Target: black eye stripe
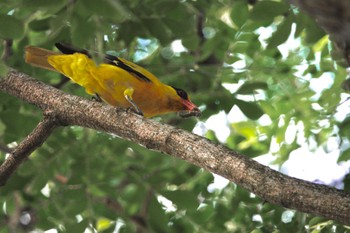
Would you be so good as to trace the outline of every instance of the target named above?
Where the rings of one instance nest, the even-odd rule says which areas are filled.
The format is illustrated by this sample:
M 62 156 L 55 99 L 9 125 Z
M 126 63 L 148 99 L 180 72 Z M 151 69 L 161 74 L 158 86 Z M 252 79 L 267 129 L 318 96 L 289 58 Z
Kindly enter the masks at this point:
M 176 91 L 179 96 L 183 99 L 188 100 L 188 94 L 183 90 L 179 88 L 174 87 L 172 86 Z

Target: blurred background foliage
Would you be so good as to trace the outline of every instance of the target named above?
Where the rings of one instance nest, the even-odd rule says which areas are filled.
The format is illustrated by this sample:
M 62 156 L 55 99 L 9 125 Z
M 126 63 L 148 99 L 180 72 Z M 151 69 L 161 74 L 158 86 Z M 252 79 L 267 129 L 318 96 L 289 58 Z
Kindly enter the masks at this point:
M 52 49 L 55 42 L 63 41 L 90 50 L 113 53 L 140 64 L 155 74 L 163 82 L 186 89 L 194 102 L 204 111 L 200 119 L 180 119 L 175 113 L 153 119 L 191 131 L 195 128 L 213 141 L 219 141 L 251 158 L 268 154 L 273 155 L 273 163 L 280 166 L 288 159 L 291 152 L 305 145 L 312 151 L 319 147 L 329 151 L 328 139 L 335 138 L 340 155 L 338 162 L 350 161 L 349 139 L 349 114 L 339 107 L 350 104 L 344 100 L 349 96 L 340 87 L 346 76 L 345 63 L 325 34 L 310 18 L 283 1 L 229 0 L 212 1 L 172 0 L 30 0 L 1 0 L 0 5 L 0 32 L 2 63 L 26 73 L 48 84 L 53 85 L 69 93 L 90 98 L 81 88 L 57 74 L 28 66 L 23 62 L 23 49 L 28 44 Z M 212 174 L 173 157 L 148 150 L 119 138 L 79 127 L 65 127 L 56 130 L 43 146 L 32 154 L 0 191 L 0 232 L 108 232 L 344 232 L 349 229 L 328 220 L 272 205 L 231 183 L 221 188 L 211 188 L 216 183 Z M 40 110 L 13 97 L 0 93 L 0 158 L 1 163 L 6 158 L 5 147 L 13 147 L 25 137 L 42 118 Z M 219 130 L 206 130 L 204 121 L 219 113 L 225 113 L 230 120 L 224 122 L 227 135 L 223 140 Z M 294 136 L 287 133 L 291 127 L 296 132 Z M 349 191 L 349 178 L 343 187 Z

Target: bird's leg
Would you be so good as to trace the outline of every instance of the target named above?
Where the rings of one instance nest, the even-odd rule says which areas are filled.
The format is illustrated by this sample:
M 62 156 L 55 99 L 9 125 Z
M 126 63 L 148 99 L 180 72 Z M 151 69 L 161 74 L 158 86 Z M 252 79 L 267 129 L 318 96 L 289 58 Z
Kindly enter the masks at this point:
M 142 116 L 143 116 L 143 112 L 142 111 L 133 100 L 132 98 L 133 92 L 134 94 L 134 89 L 132 88 L 128 88 L 124 91 L 124 95 L 127 101 L 132 105 L 133 109 L 133 111 Z
M 100 96 L 96 93 L 95 94 L 95 95 L 91 98 L 97 102 L 103 102 Z

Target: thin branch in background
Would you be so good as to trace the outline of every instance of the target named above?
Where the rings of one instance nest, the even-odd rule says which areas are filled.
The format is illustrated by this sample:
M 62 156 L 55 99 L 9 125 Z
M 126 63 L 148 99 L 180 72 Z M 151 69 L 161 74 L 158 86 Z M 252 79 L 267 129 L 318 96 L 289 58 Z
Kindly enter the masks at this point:
M 12 55 L 13 53 L 12 49 L 13 41 L 12 39 L 5 39 L 3 42 L 4 46 L 3 55 L 2 53 L 1 59 L 4 61 L 8 60 Z
M 5 145 L 0 143 L 0 151 L 4 152 L 5 153 L 10 153 L 14 150 Z
M 67 83 L 68 81 L 69 83 L 69 79 L 63 75 L 61 75 L 61 79 L 60 82 L 56 83 L 58 84 L 53 85 L 55 88 L 60 89 L 64 86 L 63 85 Z
M 31 153 L 36 149 L 42 145 L 53 131 L 53 130 L 59 126 L 54 118 L 49 116 L 44 118 L 28 136 L 12 151 L 8 157 L 0 167 L 0 186 L 5 185 L 7 181 L 12 174 L 23 161 L 28 158 Z
M 198 13 L 197 18 L 196 29 L 196 33 L 199 39 L 200 43 L 199 50 L 195 51 L 194 52 L 195 55 L 199 57 L 202 52 L 202 49 L 201 49 L 204 44 L 206 40 L 206 38 L 204 32 L 205 25 L 206 15 L 204 11 L 202 11 Z M 213 55 L 215 54 L 212 54 L 205 59 L 205 60 L 199 62 L 198 65 L 221 65 L 221 62 Z
M 103 197 L 105 198 L 94 198 L 94 200 L 104 204 L 106 207 L 112 210 L 119 215 L 123 216 L 123 214 L 125 211 L 121 204 L 118 203 L 118 201 L 111 199 L 113 198 L 107 197 Z M 145 229 L 147 229 L 147 223 L 145 219 L 145 217 L 135 214 L 130 216 L 130 220 L 134 223 L 137 228 L 136 232 L 145 232 Z

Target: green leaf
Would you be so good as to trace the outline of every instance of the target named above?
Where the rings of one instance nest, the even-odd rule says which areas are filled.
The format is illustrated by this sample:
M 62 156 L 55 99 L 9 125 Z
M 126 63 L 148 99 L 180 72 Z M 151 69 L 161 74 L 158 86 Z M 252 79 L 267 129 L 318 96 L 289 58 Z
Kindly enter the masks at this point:
M 203 205 L 197 209 L 194 214 L 194 218 L 196 222 L 201 223 L 208 221 L 212 218 L 215 213 L 215 210 L 213 206 L 211 205 Z
M 294 20 L 294 18 L 293 14 L 289 14 L 288 17 L 284 18 L 283 22 L 279 24 L 277 29 L 268 40 L 268 44 L 267 48 L 272 49 L 270 48 L 275 48 L 279 45 L 285 42 L 288 38 L 291 32 L 291 27 Z
M 344 191 L 349 192 L 350 192 L 350 174 L 348 174 L 344 177 L 343 181 L 344 185 Z
M 109 228 L 113 225 L 113 221 L 109 220 L 111 219 L 104 218 L 100 218 L 97 220 L 96 227 L 97 231 L 100 232 L 101 232 L 108 229 Z
M 31 30 L 36 31 L 44 31 L 50 29 L 50 18 L 46 18 L 48 19 L 39 20 L 35 20 L 30 22 L 29 25 L 28 25 Z
M 68 223 L 64 224 L 65 232 L 84 232 L 89 226 L 89 221 L 86 219 L 84 219 L 84 220 L 78 223 L 79 222 L 75 223 Z
M 219 141 L 216 136 L 215 131 L 211 130 L 208 130 L 205 135 L 206 138 L 213 142 L 219 142 Z
M 321 217 L 313 217 L 309 222 L 309 226 L 313 228 L 317 228 L 315 227 L 318 226 L 319 224 L 319 226 L 323 225 L 322 229 L 326 224 L 327 226 L 327 223 L 328 221 Z
M 0 79 L 5 78 L 9 71 L 9 68 L 2 59 L 0 62 Z
M 270 116 L 271 119 L 277 119 L 280 115 L 280 113 L 275 109 L 273 105 L 271 105 L 271 103 L 267 101 L 260 101 L 259 104 L 262 109 L 266 114 Z
M 65 3 L 65 1 L 61 0 L 50 1 L 44 0 L 34 0 L 28 1 L 24 0 L 23 2 L 22 0 L 22 7 L 33 8 L 37 9 L 39 6 L 41 9 L 45 9 L 59 7 Z
M 304 36 L 306 43 L 313 44 L 320 40 L 325 34 L 324 30 L 318 26 L 316 22 L 308 17 L 304 16 L 306 17 L 304 17 L 298 20 L 303 20 L 303 23 L 301 23 L 305 26 L 303 28 L 305 32 L 305 36 Z
M 71 35 L 73 44 L 79 45 L 82 47 L 86 46 L 86 45 L 91 38 L 95 38 L 94 37 L 96 33 L 95 30 L 96 24 L 89 20 L 82 18 L 78 17 L 74 17 L 72 20 Z
M 337 161 L 338 163 L 342 161 L 349 161 L 350 159 L 350 148 L 347 149 L 341 153 Z
M 248 102 L 237 99 L 235 99 L 234 103 L 238 106 L 243 113 L 249 118 L 253 120 L 256 120 L 260 118 L 264 113 L 260 107 L 260 106 L 253 102 Z
M 24 27 L 23 22 L 11 15 L 0 15 L 0 38 L 7 39 L 17 39 L 22 37 L 24 33 Z
M 159 19 L 155 19 L 149 18 L 151 19 L 144 19 L 143 22 L 143 27 L 146 27 L 148 30 L 151 36 L 158 39 L 163 45 L 168 44 L 171 40 L 170 32 L 167 27 L 163 22 L 163 21 Z
M 28 1 L 24 0 L 21 4 L 21 7 L 26 9 L 26 10 L 32 14 L 37 10 L 37 14 L 36 19 L 44 18 L 48 16 L 53 16 L 59 12 L 62 8 L 66 6 L 66 1 L 62 0 L 49 1 L 43 0 L 32 0 Z
M 254 6 L 251 12 L 250 13 L 250 17 L 252 20 L 259 21 L 264 21 L 273 20 L 276 16 L 285 14 L 287 13 L 289 9 L 289 5 L 283 2 L 271 1 L 258 1 Z
M 102 16 L 111 18 L 117 21 L 124 19 L 130 18 L 130 12 L 123 5 L 118 2 L 120 1 L 106 0 L 101 0 L 97 1 L 93 0 L 85 0 L 81 2 L 90 12 L 90 13 Z
M 183 209 L 187 209 L 189 210 L 197 208 L 199 204 L 198 201 L 197 195 L 191 191 L 183 190 L 177 190 L 175 191 L 165 191 L 161 192 L 162 195 L 173 202 L 178 208 Z
M 247 20 L 249 15 L 248 5 L 246 1 L 237 1 L 239 2 L 235 2 L 232 7 L 230 16 L 232 20 L 238 28 L 242 27 Z
M 126 44 L 130 44 L 136 37 L 148 38 L 148 34 L 147 29 L 140 24 L 136 22 L 132 21 L 127 21 L 120 25 L 119 33 L 118 34 L 118 39 L 121 40 L 125 41 Z
M 193 35 L 185 37 L 182 41 L 183 46 L 190 50 L 194 50 L 199 46 L 200 42 L 200 41 L 197 35 Z
M 269 87 L 268 86 L 266 82 L 258 81 L 254 82 L 246 82 L 241 86 L 238 89 L 235 93 L 237 94 L 241 94 L 246 95 L 254 94 L 256 90 L 260 89 L 265 90 Z
M 78 214 L 80 214 L 85 210 L 86 210 L 88 203 L 87 195 L 84 189 L 75 189 L 77 190 L 72 189 L 68 189 L 63 191 L 62 192 L 55 195 L 59 195 L 61 201 L 65 202 L 64 209 L 65 213 L 74 216 Z
M 20 115 L 18 114 L 18 110 L 14 108 L 13 108 L 8 111 L 0 111 L 0 117 L 1 121 L 6 125 L 4 141 L 8 143 L 18 140 L 18 138 L 26 136 L 37 123 L 38 123 L 39 119 L 37 119 L 33 116 L 29 115 Z M 16 121 L 12 120 L 16 117 Z
M 154 196 L 150 202 L 149 201 L 148 216 L 148 220 L 150 224 L 154 230 L 154 232 L 169 232 L 167 231 L 168 225 L 167 227 L 168 221 L 168 219 L 161 205 L 155 197 Z
M 31 186 L 31 190 L 33 194 L 37 194 L 40 193 L 41 189 L 44 188 L 44 187 L 47 183 L 49 178 L 44 175 L 38 175 L 40 176 L 36 176 L 35 179 L 32 180 Z

